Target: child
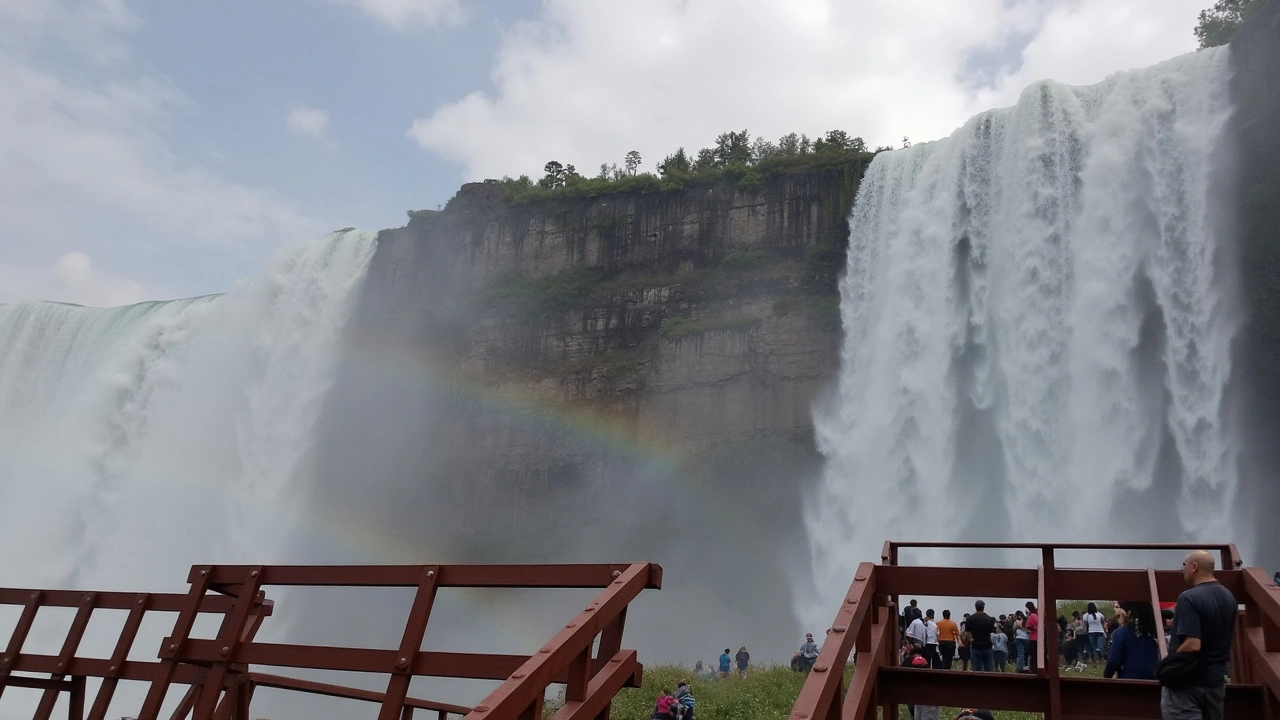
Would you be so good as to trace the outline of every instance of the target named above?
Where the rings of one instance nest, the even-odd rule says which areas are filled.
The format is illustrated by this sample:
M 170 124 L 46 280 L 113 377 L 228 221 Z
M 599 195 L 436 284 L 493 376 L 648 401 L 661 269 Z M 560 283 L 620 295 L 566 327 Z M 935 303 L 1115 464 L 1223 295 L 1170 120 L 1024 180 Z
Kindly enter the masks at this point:
M 696 701 L 687 682 L 682 681 L 678 683 L 677 689 L 673 697 L 677 702 L 681 720 L 693 720 Z
M 652 720 L 676 720 L 677 703 L 674 698 L 667 689 L 663 689 L 662 693 L 658 697 L 655 706 L 655 710 L 652 716 Z

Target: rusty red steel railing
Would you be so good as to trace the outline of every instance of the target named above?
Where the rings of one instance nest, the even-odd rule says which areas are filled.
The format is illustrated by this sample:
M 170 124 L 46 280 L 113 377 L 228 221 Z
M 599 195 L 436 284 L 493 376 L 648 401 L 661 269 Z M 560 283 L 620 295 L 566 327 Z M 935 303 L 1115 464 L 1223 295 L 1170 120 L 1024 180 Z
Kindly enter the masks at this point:
M 621 647 L 628 606 L 643 590 L 661 588 L 662 568 L 654 563 L 608 565 L 231 566 L 202 564 L 191 568 L 187 594 L 98 592 L 0 588 L 0 604 L 23 608 L 0 660 L 0 701 L 7 687 L 44 690 L 32 720 L 49 720 L 61 692 L 69 693 L 68 720 L 85 720 L 86 682 L 90 677 L 101 681 L 87 720 L 103 720 L 121 680 L 149 684 L 136 720 L 157 720 L 171 685 L 184 685 L 188 688 L 170 715 L 171 720 L 249 720 L 254 689 L 267 687 L 379 704 L 379 720 L 410 720 L 417 709 L 435 712 L 440 720 L 458 714 L 473 720 L 540 720 L 546 689 L 555 682 L 565 684 L 565 703 L 553 714 L 556 720 L 607 720 L 612 699 L 624 687 L 639 687 L 643 670 L 634 651 Z M 598 597 L 532 656 L 424 651 L 421 646 L 437 593 L 441 588 L 600 588 Z M 270 643 L 255 640 L 256 632 L 275 607 L 264 591 L 271 586 L 416 588 L 398 649 L 385 649 Z M 422 676 L 504 681 L 475 707 L 424 700 L 407 695 L 412 678 Z M 23 653 L 23 646 L 41 607 L 77 608 L 58 655 Z M 94 612 L 106 609 L 129 611 L 109 659 L 76 654 Z M 389 678 L 383 692 L 255 671 L 254 665 L 381 674 Z M 155 661 L 128 660 L 147 613 L 176 614 L 172 632 L 162 642 Z M 198 614 L 222 615 L 221 625 L 213 639 L 190 637 Z
M 1055 550 L 1136 551 L 1204 549 L 1221 553 L 1223 567 L 1216 576 L 1242 604 L 1231 658 L 1232 680 L 1227 687 L 1225 718 L 1280 718 L 1280 589 L 1262 570 L 1244 566 L 1234 545 L 1144 544 L 904 543 L 886 542 L 880 564 L 862 562 L 828 632 L 827 638 L 792 710 L 791 720 L 897 720 L 900 704 L 970 707 L 1043 713 L 1047 720 L 1160 718 L 1160 688 L 1157 682 L 1060 676 L 1058 664 L 1057 612 L 1048 613 L 1060 599 L 1113 598 L 1123 600 L 1173 601 L 1186 586 L 1180 570 L 1067 568 L 1056 565 Z M 1042 632 L 1036 673 L 983 673 L 898 667 L 899 639 L 898 599 L 901 595 L 1034 599 Z M 949 549 L 1039 550 L 1041 563 L 1034 569 L 899 565 L 900 548 Z M 847 688 L 843 678 L 851 658 L 855 664 Z M 1168 652 L 1162 636 L 1159 640 L 1161 657 Z

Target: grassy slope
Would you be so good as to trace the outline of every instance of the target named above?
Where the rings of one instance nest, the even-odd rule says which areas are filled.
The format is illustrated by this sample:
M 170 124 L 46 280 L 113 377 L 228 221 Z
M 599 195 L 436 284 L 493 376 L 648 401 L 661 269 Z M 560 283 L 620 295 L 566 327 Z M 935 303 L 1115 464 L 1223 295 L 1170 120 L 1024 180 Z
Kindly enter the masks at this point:
M 747 679 L 743 680 L 733 677 L 723 681 L 709 681 L 696 678 L 689 670 L 673 666 L 654 666 L 645 668 L 643 688 L 622 691 L 613 704 L 611 716 L 614 720 L 649 720 L 657 694 L 663 689 L 674 690 L 679 680 L 689 681 L 697 701 L 696 720 L 786 720 L 806 677 L 783 666 L 753 668 Z M 1041 714 L 1000 711 L 995 714 L 999 720 L 1031 720 L 1041 718 Z M 1077 675 L 1092 677 L 1101 677 L 1101 665 Z M 944 708 L 941 715 L 944 720 L 954 718 L 959 708 Z M 904 706 L 899 715 L 903 718 L 909 717 Z

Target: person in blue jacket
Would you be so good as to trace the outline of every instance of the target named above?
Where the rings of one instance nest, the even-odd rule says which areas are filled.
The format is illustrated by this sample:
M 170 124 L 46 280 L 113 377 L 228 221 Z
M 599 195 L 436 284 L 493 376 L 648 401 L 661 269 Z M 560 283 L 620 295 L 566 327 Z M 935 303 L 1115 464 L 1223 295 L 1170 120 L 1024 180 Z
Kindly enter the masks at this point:
M 1104 678 L 1118 677 L 1122 679 L 1156 679 L 1156 668 L 1159 658 L 1158 643 L 1156 633 L 1162 631 L 1156 623 L 1152 605 L 1146 602 L 1132 602 L 1121 605 L 1128 615 L 1128 622 L 1116 629 L 1112 636 L 1112 645 L 1104 671 Z

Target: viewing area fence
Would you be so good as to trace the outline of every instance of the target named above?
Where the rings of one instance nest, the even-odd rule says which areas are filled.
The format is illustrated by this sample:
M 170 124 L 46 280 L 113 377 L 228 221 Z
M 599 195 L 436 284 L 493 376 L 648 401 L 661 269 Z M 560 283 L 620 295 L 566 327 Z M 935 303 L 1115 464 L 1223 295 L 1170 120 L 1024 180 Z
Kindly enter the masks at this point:
M 104 720 L 120 681 L 146 683 L 146 693 L 136 720 L 157 720 L 172 684 L 187 688 L 170 715 L 171 720 L 251 720 L 250 705 L 256 688 L 267 687 L 379 704 L 378 720 L 412 720 L 416 710 L 430 711 L 440 720 L 459 714 L 474 720 L 541 720 L 545 693 L 551 683 L 565 684 L 565 703 L 553 716 L 557 720 L 607 720 L 614 695 L 624 687 L 639 687 L 642 669 L 634 651 L 621 647 L 628 605 L 644 589 L 660 589 L 663 569 L 654 563 L 609 565 L 242 566 L 200 565 L 192 567 L 186 594 L 100 592 L 0 588 L 0 605 L 21 606 L 21 612 L 0 662 L 0 703 L 7 688 L 31 688 L 43 691 L 32 720 L 49 720 L 61 692 L 69 694 L 68 720 L 84 720 L 87 680 L 100 679 L 87 720 Z M 437 593 L 441 588 L 601 588 L 599 595 L 532 656 L 423 651 L 421 646 Z M 256 632 L 275 607 L 264 591 L 269 586 L 415 588 L 398 649 L 270 643 L 255 640 Z M 412 679 L 419 676 L 503 681 L 473 708 L 415 698 L 408 695 Z M 57 655 L 25 653 L 23 647 L 41 608 L 77 609 Z M 80 655 L 81 642 L 95 610 L 128 611 L 110 658 Z M 259 666 L 370 673 L 388 676 L 383 692 L 260 672 Z M 177 614 L 170 634 L 161 643 L 155 660 L 128 659 L 145 616 L 158 613 Z M 212 640 L 190 636 L 199 614 L 221 615 L 221 624 Z
M 1173 602 L 1186 587 L 1180 570 L 1071 568 L 1057 566 L 1057 551 L 1158 551 L 1204 549 L 1221 555 L 1217 578 L 1240 602 L 1231 658 L 1231 681 L 1226 687 L 1225 719 L 1280 718 L 1280 589 L 1262 569 L 1244 566 L 1234 545 L 1125 544 L 931 543 L 886 542 L 880 564 L 861 562 L 793 709 L 791 720 L 877 720 L 897 720 L 900 705 L 963 707 L 1043 713 L 1047 720 L 1123 720 L 1160 717 L 1160 684 L 1150 681 L 1063 676 L 1058 667 L 1057 600 L 1108 599 L 1150 602 L 1158 614 L 1161 602 Z M 1035 673 L 1004 673 L 899 667 L 900 634 L 898 609 L 900 596 L 967 598 L 969 613 L 974 599 L 1006 598 L 1035 601 L 1041 631 Z M 952 552 L 995 551 L 1039 551 L 1039 566 L 1032 569 L 899 565 L 900 550 L 917 548 Z M 844 673 L 849 662 L 856 663 L 846 687 Z M 1163 658 L 1169 651 L 1161 634 L 1158 651 Z

